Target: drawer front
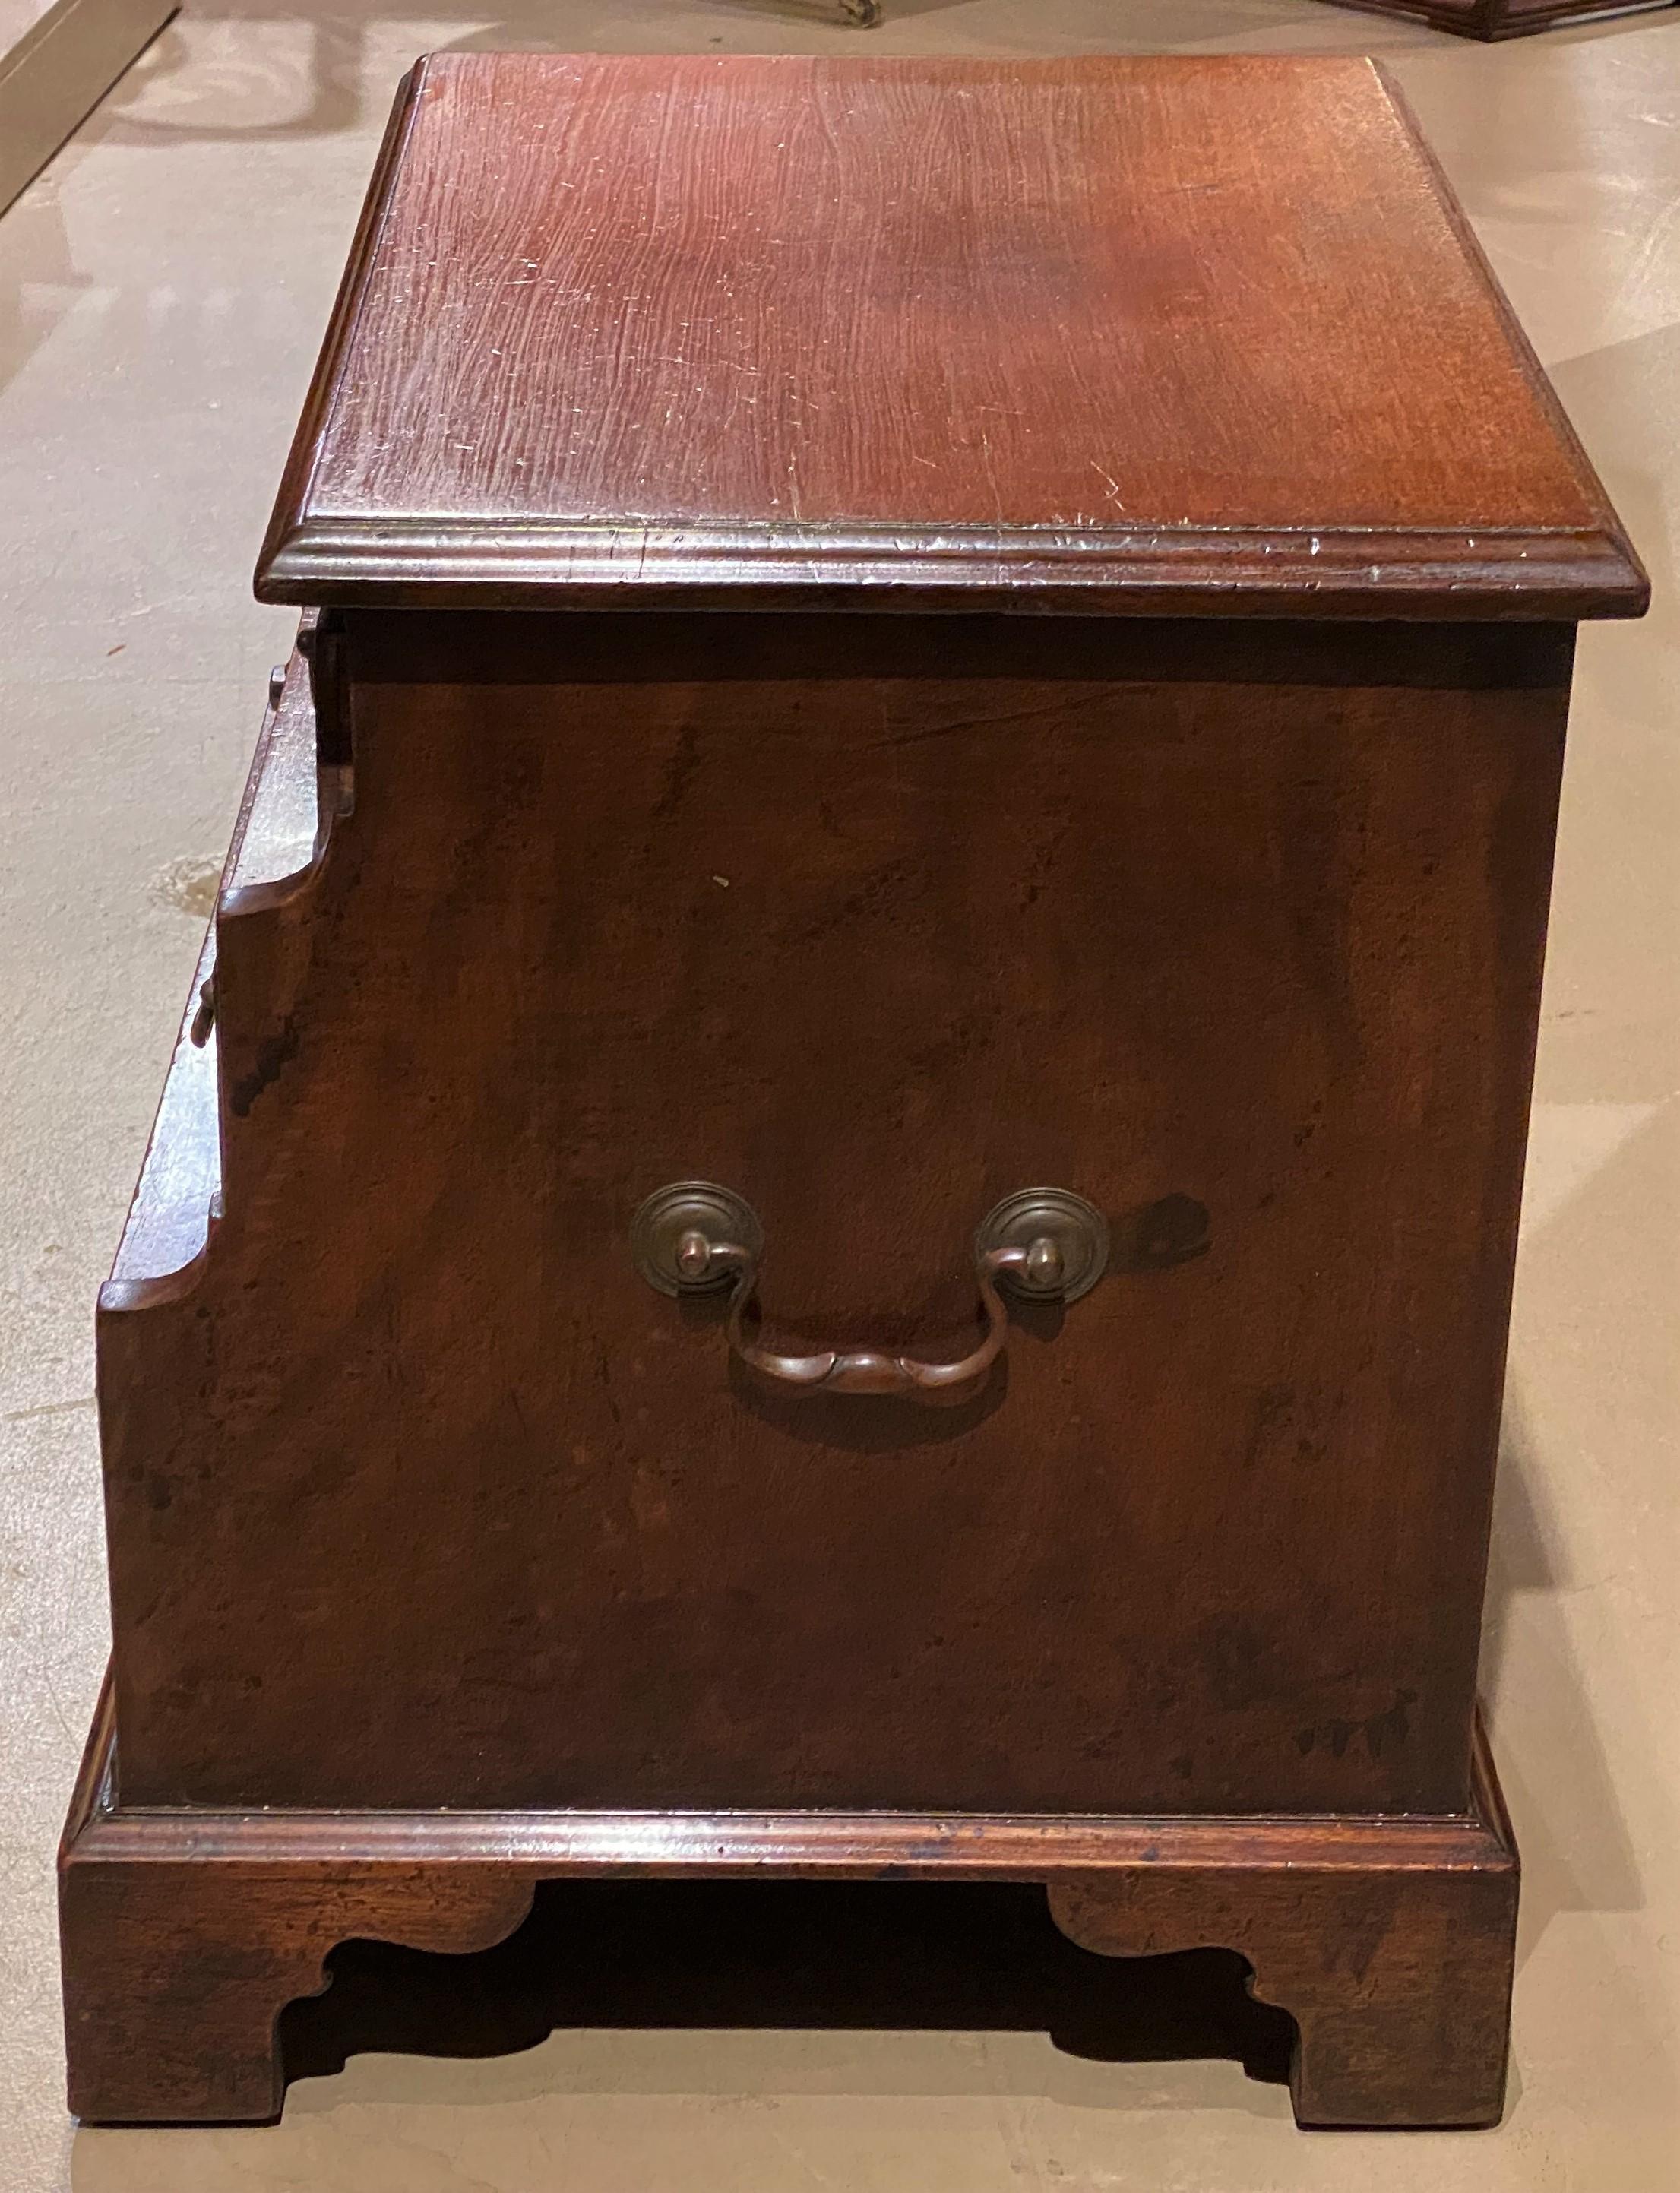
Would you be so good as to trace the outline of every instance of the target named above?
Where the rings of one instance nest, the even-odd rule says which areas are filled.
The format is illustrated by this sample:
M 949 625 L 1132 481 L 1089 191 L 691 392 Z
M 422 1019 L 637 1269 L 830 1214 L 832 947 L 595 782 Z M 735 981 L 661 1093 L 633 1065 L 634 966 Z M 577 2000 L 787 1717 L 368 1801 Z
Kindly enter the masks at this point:
M 107 1317 L 102 1339 L 126 1796 L 130 1801 L 841 1806 L 1089 1811 L 1454 1809 L 1461 1801 L 1567 672 L 1557 635 L 1427 637 L 903 626 L 881 638 L 826 624 L 569 625 L 557 651 L 466 620 L 457 647 L 394 617 L 351 647 L 356 803 L 305 882 L 221 922 L 225 1215 L 196 1283 L 174 1300 Z M 731 1351 L 727 1294 L 672 1298 L 637 1271 L 631 1225 L 652 1190 L 700 1179 L 745 1197 L 763 1228 L 748 1344 L 956 1362 L 983 1341 L 974 1234 L 1000 1198 L 1051 1184 L 1089 1200 L 1109 1221 L 1107 1274 L 1077 1302 L 1014 1308 L 997 1365 L 943 1405 L 767 1382 Z

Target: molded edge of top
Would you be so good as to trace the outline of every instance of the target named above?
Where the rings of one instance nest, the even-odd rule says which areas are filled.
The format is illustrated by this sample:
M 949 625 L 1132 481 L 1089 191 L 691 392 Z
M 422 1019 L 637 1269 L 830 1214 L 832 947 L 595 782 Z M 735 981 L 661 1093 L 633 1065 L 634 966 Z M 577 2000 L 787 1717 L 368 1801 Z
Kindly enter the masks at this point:
M 1637 557 L 1620 529 L 1435 534 L 1368 530 L 1323 532 L 1159 528 L 1133 531 L 539 524 L 469 520 L 325 520 L 286 517 L 272 531 L 257 574 L 256 598 L 263 603 L 451 609 L 850 609 L 861 612 L 1015 610 L 1019 613 L 1477 620 L 1638 616 L 1648 605 L 1650 587 Z
M 1409 530 L 1370 527 L 1283 530 L 1186 525 L 1125 529 L 684 524 L 320 516 L 310 509 L 316 467 L 430 57 L 422 56 L 402 78 L 254 577 L 255 598 L 270 604 L 454 609 L 788 610 L 1475 621 L 1638 617 L 1649 606 L 1649 580 L 1392 73 L 1376 60 L 1369 63 L 1428 169 L 1443 209 L 1483 280 L 1554 429 L 1593 487 L 1603 522 L 1583 530 Z

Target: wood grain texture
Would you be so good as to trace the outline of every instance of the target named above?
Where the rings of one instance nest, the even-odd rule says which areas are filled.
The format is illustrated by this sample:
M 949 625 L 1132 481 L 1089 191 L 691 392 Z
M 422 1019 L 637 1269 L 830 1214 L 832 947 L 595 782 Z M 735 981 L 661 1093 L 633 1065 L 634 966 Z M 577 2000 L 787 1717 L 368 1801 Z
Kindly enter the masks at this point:
M 144 1299 L 147 1283 L 180 1273 L 203 1253 L 222 1189 L 217 1122 L 219 1048 L 213 1016 L 202 1040 L 195 1039 L 206 984 L 214 988 L 216 925 L 211 922 L 193 975 L 163 1096 L 106 1291 L 106 1300 Z M 234 894 L 255 884 L 279 880 L 309 865 L 321 827 L 320 796 L 304 662 L 294 654 L 264 716 L 222 877 L 221 904 L 238 904 Z
M 1110 1955 L 1207 1942 L 1238 1950 L 1300 2027 L 1296 2106 L 1311 2121 L 1479 2122 L 1498 2110 L 1516 1868 L 1472 1731 L 1481 1598 L 1574 617 L 1641 607 L 1645 581 L 1417 136 L 1368 64 L 1276 60 L 1024 64 L 454 55 L 420 67 L 397 110 L 277 512 L 260 587 L 323 616 L 269 713 L 215 917 L 214 1011 L 183 1037 L 99 1325 L 99 1383 L 113 1605 L 113 1686 L 63 1860 L 66 1993 L 77 2105 L 98 2116 L 261 2116 L 278 2105 L 272 2020 L 346 1933 L 460 1950 L 505 1934 L 546 1874 L 734 1872 L 1043 1881 L 1071 1938 Z M 1007 1354 L 970 1400 L 936 1413 L 869 1396 L 779 1401 L 731 1367 L 720 1307 L 660 1295 L 635 1270 L 631 1217 L 652 1190 L 701 1177 L 745 1195 L 764 1223 L 762 1343 L 958 1359 L 976 1343 L 973 1229 L 1003 1196 L 1054 1182 L 1094 1202 L 1116 1246 L 1103 1282 L 1070 1308 L 1012 1308 Z
M 1256 1967 L 1255 1990 L 1290 2012 L 1300 2031 L 1292 2082 L 1302 2122 L 1463 2123 L 1498 2113 L 1517 1867 L 1485 1751 L 1479 1751 L 1471 1809 L 1456 1818 L 1363 1821 L 992 1818 L 893 1814 L 357 1813 L 124 1812 L 117 1802 L 110 1693 L 96 1716 L 60 1858 L 71 2107 L 93 2121 L 261 2121 L 278 2115 L 284 2083 L 276 2024 L 288 2001 L 320 1990 L 327 1950 L 351 1936 L 460 1953 L 501 1939 L 521 1921 L 540 1880 L 611 1876 L 1043 1881 L 1057 1924 L 1082 1947 L 1121 1955 L 1208 1943 L 1237 1947 Z
M 1121 1812 L 1456 1810 L 1464 1801 L 1485 1543 L 1568 663 L 1568 634 L 968 620 L 963 675 L 938 666 L 937 623 L 886 620 L 426 619 L 351 613 L 356 798 L 294 879 L 234 883 L 218 921 L 222 1218 L 191 1271 L 109 1291 L 99 1343 L 125 1800 L 136 1804 L 810 1806 Z M 766 1337 L 959 1354 L 975 1333 L 972 1228 L 1010 1190 L 1061 1181 L 1108 1211 L 1122 1249 L 1105 1284 L 1066 1314 L 1018 1312 L 1005 1374 L 956 1411 L 840 1399 L 777 1406 L 733 1380 L 717 1315 L 655 1296 L 629 1262 L 630 1214 L 662 1182 L 700 1175 L 735 1186 L 764 1217 Z M 306 694 L 294 679 L 266 755 L 309 741 Z
M 419 65 L 400 104 L 258 574 L 266 600 L 539 605 L 679 594 L 692 604 L 788 602 L 1177 613 L 1545 617 L 1637 612 L 1645 581 L 1456 210 L 1381 72 L 1362 60 L 1210 57 L 1064 61 L 447 54 Z
M 342 1830 L 336 1863 L 300 1862 L 295 1852 L 218 1865 L 214 1820 L 153 1818 L 108 1852 L 100 1839 L 111 1802 L 113 1721 L 107 1692 L 100 1700 L 60 1852 L 60 1906 L 70 2110 L 80 2117 L 104 2121 L 266 2121 L 278 2116 L 283 2091 L 275 2024 L 287 2001 L 322 1990 L 327 1951 L 348 1938 L 375 1937 L 426 1950 L 460 1953 L 485 1947 L 507 1936 L 529 1911 L 534 1880 L 498 1864 L 487 1839 L 473 1863 L 435 1869 L 414 1838 L 403 1856 L 380 1866 L 343 1863 L 352 1834 Z
M 1516 1852 L 1486 1749 L 1478 1747 L 1474 1828 L 1466 1825 L 1454 1863 L 1442 1864 L 1406 1852 L 1401 1827 L 1390 1863 L 1361 1863 L 1361 1831 L 1344 1824 L 1283 1864 L 1149 1865 L 1049 1883 L 1050 1910 L 1059 1927 L 1080 1945 L 1114 1956 L 1152 1954 L 1213 1944 L 1237 1948 L 1254 1967 L 1253 1993 L 1289 2011 L 1298 2029 L 1290 2083 L 1297 2121 L 1305 2127 L 1485 2126 L 1497 2121 L 1504 2104 L 1518 1887 Z

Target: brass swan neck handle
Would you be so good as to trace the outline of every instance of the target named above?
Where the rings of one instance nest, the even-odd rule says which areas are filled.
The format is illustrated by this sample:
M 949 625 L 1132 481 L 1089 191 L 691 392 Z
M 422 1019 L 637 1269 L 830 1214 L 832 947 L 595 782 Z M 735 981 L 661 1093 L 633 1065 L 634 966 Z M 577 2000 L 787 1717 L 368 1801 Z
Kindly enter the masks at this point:
M 972 1352 L 952 1362 L 877 1351 L 826 1348 L 791 1354 L 764 1347 L 747 1334 L 746 1320 L 757 1295 L 764 1234 L 754 1211 L 734 1192 L 709 1182 L 686 1181 L 658 1191 L 643 1204 L 632 1223 L 631 1241 L 637 1268 L 651 1285 L 671 1296 L 730 1291 L 728 1331 L 731 1350 L 754 1374 L 774 1388 L 795 1394 L 835 1394 L 889 1395 L 934 1405 L 964 1400 L 983 1383 L 1007 1343 L 1009 1320 L 1003 1291 L 1025 1300 L 1070 1303 L 1096 1284 L 1107 1262 L 1107 1223 L 1092 1205 L 1067 1191 L 1035 1188 L 1004 1199 L 984 1220 L 975 1237 L 975 1277 L 986 1319 L 986 1332 Z

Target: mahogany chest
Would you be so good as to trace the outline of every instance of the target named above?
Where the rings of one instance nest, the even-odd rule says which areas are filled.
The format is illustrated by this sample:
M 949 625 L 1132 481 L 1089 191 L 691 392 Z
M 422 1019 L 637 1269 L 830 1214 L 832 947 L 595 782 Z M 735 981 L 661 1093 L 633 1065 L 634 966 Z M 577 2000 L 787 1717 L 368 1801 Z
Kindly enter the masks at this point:
M 64 1916 L 73 2106 L 95 2118 L 262 2118 L 279 2107 L 274 2016 L 346 1934 L 462 1950 L 508 1932 L 545 1877 L 643 1870 L 1036 1880 L 1076 1941 L 1116 1955 L 1223 1944 L 1297 2021 L 1296 2110 L 1306 2123 L 1483 2122 L 1501 2098 L 1517 1864 L 1475 1722 L 1477 1632 L 1574 625 L 1643 607 L 1639 566 L 1391 85 L 1367 61 L 1268 58 L 1003 61 L 448 55 L 419 64 L 400 97 L 257 575 L 260 597 L 304 610 L 300 654 L 277 679 L 194 1002 L 99 1326 L 115 1645 L 111 1688 L 66 1843 Z

